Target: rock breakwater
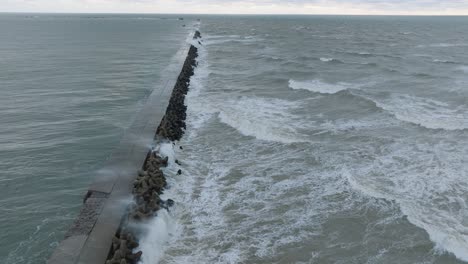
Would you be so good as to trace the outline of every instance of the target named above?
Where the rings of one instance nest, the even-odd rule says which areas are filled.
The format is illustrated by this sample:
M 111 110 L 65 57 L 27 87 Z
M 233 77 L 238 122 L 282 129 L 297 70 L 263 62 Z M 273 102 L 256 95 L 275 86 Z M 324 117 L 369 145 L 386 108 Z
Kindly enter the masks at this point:
M 166 113 L 158 129 L 155 137 L 161 137 L 173 141 L 180 140 L 183 134 L 183 130 L 186 129 L 185 118 L 186 120 L 186 112 L 187 108 L 184 103 L 190 81 L 190 77 L 194 75 L 194 68 L 196 65 L 196 59 L 198 52 L 197 48 L 192 45 L 189 50 L 188 55 L 173 91 Z M 197 39 L 201 37 L 198 30 L 194 37 Z
M 106 264 L 137 264 L 144 252 L 140 251 L 134 252 L 139 245 L 137 241 L 138 231 L 135 227 L 141 222 L 156 216 L 159 209 L 167 209 L 175 203 L 172 199 L 162 200 L 160 196 L 164 191 L 167 185 L 166 178 L 162 169 L 168 165 L 168 157 L 162 157 L 157 149 L 153 148 L 148 153 L 144 163 L 139 171 L 135 181 L 134 181 L 132 190 L 134 201 L 129 207 L 121 222 L 121 226 L 112 241 L 112 243 Z M 155 134 L 154 140 L 156 144 L 169 141 L 175 141 L 180 140 L 183 135 L 186 128 L 185 122 L 186 116 L 185 96 L 189 90 L 190 78 L 194 73 L 198 51 L 196 47 L 191 45 L 188 54 L 171 95 L 169 103 L 164 116 Z M 193 38 L 199 42 L 201 35 L 199 31 L 196 31 Z

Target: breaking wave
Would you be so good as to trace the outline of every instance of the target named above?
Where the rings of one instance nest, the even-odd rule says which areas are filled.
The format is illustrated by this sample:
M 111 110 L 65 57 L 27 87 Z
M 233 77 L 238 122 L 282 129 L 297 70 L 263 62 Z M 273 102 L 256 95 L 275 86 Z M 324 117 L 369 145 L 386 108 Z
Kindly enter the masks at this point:
M 341 82 L 333 84 L 324 82 L 320 80 L 301 81 L 289 80 L 289 87 L 295 90 L 308 90 L 308 91 L 320 93 L 325 94 L 334 94 L 340 91 L 346 90 L 350 88 L 356 87 L 352 84 Z
M 454 253 L 457 258 L 468 262 L 468 254 L 466 250 L 468 242 L 466 215 L 467 206 L 464 180 L 468 177 L 466 169 L 464 170 L 466 147 L 457 147 L 455 142 L 441 142 L 434 144 L 421 143 L 414 145 L 409 145 L 403 141 L 396 143 L 385 149 L 384 153 L 375 157 L 373 161 L 367 165 L 357 164 L 352 168 L 346 168 L 343 173 L 352 187 L 368 196 L 397 202 L 400 206 L 401 211 L 405 214 L 411 223 L 425 230 L 436 245 L 436 251 L 444 252 L 448 251 Z
M 454 108 L 446 103 L 430 99 L 401 94 L 401 95 L 393 94 L 389 99 L 383 100 L 374 100 L 377 106 L 387 111 L 395 116 L 399 120 L 411 123 L 430 129 L 459 130 L 468 129 L 468 110 L 461 106 Z
M 338 59 L 326 57 L 322 57 L 318 59 L 323 62 L 338 63 L 342 63 L 344 62 Z
M 328 58 L 322 57 L 319 59 L 323 62 L 330 62 L 334 60 L 333 58 Z
M 244 97 L 237 100 L 225 102 L 225 106 L 220 107 L 219 116 L 220 121 L 236 129 L 242 134 L 246 136 L 252 136 L 261 140 L 285 143 L 306 142 L 305 136 L 298 133 L 296 129 L 299 123 L 300 118 L 289 113 L 289 110 L 297 107 L 296 103 L 278 99 L 256 98 L 250 98 Z
M 359 97 L 362 99 L 374 102 L 377 107 L 391 114 L 396 118 L 402 121 L 415 124 L 430 129 L 459 130 L 468 129 L 468 108 L 461 106 L 454 108 L 446 103 L 434 100 L 402 94 L 393 94 L 388 98 L 383 99 L 368 95 L 362 91 L 358 93 L 349 91 L 349 95 Z M 299 81 L 289 80 L 289 87 L 295 90 L 307 90 L 313 92 L 325 94 L 335 94 L 341 91 L 358 88 L 362 86 L 354 84 L 340 82 L 335 84 L 326 83 L 319 80 L 303 81 Z
M 448 60 L 434 59 L 433 62 L 437 63 L 452 64 L 458 64 L 458 63 L 454 61 Z

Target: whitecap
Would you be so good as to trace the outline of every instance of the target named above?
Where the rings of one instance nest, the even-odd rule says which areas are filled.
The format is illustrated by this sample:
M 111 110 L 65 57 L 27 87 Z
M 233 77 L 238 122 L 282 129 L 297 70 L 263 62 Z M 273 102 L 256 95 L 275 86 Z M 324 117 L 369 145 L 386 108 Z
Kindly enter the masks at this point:
M 368 164 L 357 164 L 353 167 L 344 167 L 341 173 L 348 181 L 352 188 L 368 196 L 391 201 L 395 201 L 400 205 L 400 209 L 411 223 L 425 230 L 435 245 L 436 252 L 451 252 L 460 260 L 468 261 L 468 255 L 466 250 L 468 246 L 468 222 L 465 220 L 467 216 L 467 198 L 466 193 L 467 185 L 463 183 L 468 175 L 464 165 L 466 148 L 457 146 L 456 143 L 441 142 L 436 144 L 418 143 L 412 144 L 402 141 L 387 147 L 384 152 L 373 158 L 373 161 Z
M 295 90 L 306 90 L 319 93 L 326 94 L 334 94 L 340 91 L 346 90 L 354 87 L 354 85 L 349 83 L 341 82 L 336 83 L 332 84 L 333 83 L 327 83 L 320 80 L 299 81 L 293 80 L 289 80 L 289 87 Z
M 333 58 L 328 58 L 322 57 L 319 59 L 323 62 L 330 62 L 334 60 Z
M 197 132 L 212 118 L 217 116 L 221 122 L 230 126 L 245 136 L 251 136 L 264 141 L 272 141 L 284 143 L 305 142 L 304 136 L 299 134 L 296 130 L 294 122 L 299 118 L 289 113 L 290 110 L 298 107 L 296 103 L 285 100 L 261 98 L 259 97 L 241 97 L 235 100 L 225 101 L 223 97 L 201 95 L 205 89 L 205 85 L 211 72 L 210 65 L 207 59 L 208 52 L 204 46 L 197 44 L 199 49 L 199 55 L 197 59 L 198 64 L 191 79 L 189 91 L 186 97 L 187 111 L 187 124 L 191 133 L 185 136 L 190 139 L 197 136 Z
M 421 48 L 440 48 L 457 47 L 463 47 L 468 46 L 468 44 L 466 43 L 435 43 L 433 44 L 425 44 L 419 45 L 416 47 Z
M 299 117 L 295 116 L 288 111 L 298 107 L 296 103 L 284 100 L 253 97 L 243 97 L 234 101 L 224 102 L 222 106 L 219 106 L 219 117 L 220 121 L 234 128 L 242 134 L 246 136 L 251 136 L 261 140 L 285 143 L 306 142 L 305 137 L 297 132 L 299 121 Z
M 365 117 L 360 119 L 349 119 L 327 120 L 322 123 L 314 126 L 316 129 L 320 129 L 321 131 L 315 134 L 322 134 L 328 132 L 333 133 L 331 134 L 346 133 L 356 131 L 364 130 L 377 129 L 388 128 L 386 127 L 397 125 L 397 121 L 393 122 L 383 119 L 377 119 L 374 117 Z
M 434 59 L 433 62 L 438 63 L 443 63 L 452 64 L 456 64 L 456 62 L 450 60 Z
M 388 99 L 370 99 L 375 101 L 377 106 L 391 113 L 399 120 L 419 125 L 426 128 L 433 129 L 456 130 L 468 129 L 468 110 L 462 106 L 452 106 L 447 103 L 431 99 L 401 94 L 394 94 Z

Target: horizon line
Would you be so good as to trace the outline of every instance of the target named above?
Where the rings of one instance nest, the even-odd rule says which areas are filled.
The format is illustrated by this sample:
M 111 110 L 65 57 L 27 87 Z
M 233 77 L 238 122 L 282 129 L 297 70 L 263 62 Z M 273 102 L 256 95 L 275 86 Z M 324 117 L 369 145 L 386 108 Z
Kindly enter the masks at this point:
M 164 13 L 142 12 L 128 12 L 130 13 L 122 12 L 72 12 L 52 11 L 48 12 L 38 11 L 0 11 L 0 14 L 74 14 L 78 15 L 83 14 L 90 14 L 113 15 L 178 15 L 203 15 L 207 16 L 212 15 L 228 15 L 237 16 L 241 15 L 248 16 L 264 15 L 281 16 L 343 16 L 397 16 L 406 17 L 410 16 L 429 17 L 467 17 L 468 15 L 462 15 L 456 14 L 452 15 L 448 14 L 357 14 L 335 13 L 324 14 L 318 13 L 252 13 Z

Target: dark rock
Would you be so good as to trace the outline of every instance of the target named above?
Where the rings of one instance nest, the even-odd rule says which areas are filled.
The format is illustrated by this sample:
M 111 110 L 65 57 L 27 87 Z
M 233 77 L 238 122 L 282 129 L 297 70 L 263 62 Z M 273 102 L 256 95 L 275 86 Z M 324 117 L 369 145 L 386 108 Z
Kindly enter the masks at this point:
M 139 261 L 142 255 L 142 251 L 138 251 L 137 253 L 126 256 L 128 257 L 126 258 L 135 262 Z
M 165 209 L 169 211 L 169 208 L 173 206 L 176 203 L 171 199 L 169 199 L 165 201 L 161 200 L 159 204 L 160 204 L 160 207 Z
M 166 157 L 162 160 L 162 164 L 163 166 L 167 166 L 168 164 L 168 157 Z
M 167 202 L 168 207 L 172 207 L 173 206 L 175 202 L 171 199 L 168 199 Z
M 182 174 L 182 170 L 180 168 L 177 172 L 178 175 L 181 175 Z

